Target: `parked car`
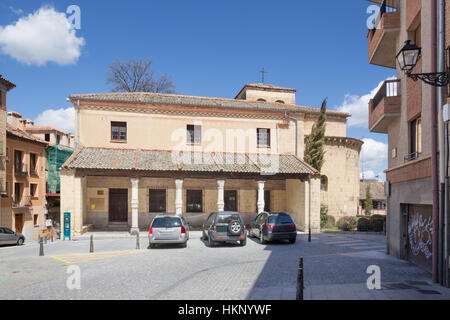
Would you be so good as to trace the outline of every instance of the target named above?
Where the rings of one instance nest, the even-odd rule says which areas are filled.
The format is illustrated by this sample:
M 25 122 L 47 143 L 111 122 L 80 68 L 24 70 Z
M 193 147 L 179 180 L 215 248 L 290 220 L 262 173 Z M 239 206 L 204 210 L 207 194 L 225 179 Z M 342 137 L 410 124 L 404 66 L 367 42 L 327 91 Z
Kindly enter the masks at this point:
M 189 239 L 189 228 L 188 224 L 183 217 L 178 216 L 174 215 L 159 215 L 154 218 L 151 224 L 149 230 L 149 240 L 150 248 L 154 248 L 157 244 L 181 244 L 185 248 L 187 247 L 187 243 Z
M 297 234 L 296 227 L 295 223 L 289 214 L 285 213 L 271 213 L 263 212 L 250 222 L 249 231 L 251 237 L 255 237 L 259 238 L 261 244 L 272 241 L 281 240 L 288 240 L 291 244 L 296 242 Z
M 5 227 L 0 227 L 0 245 L 23 245 L 25 241 L 25 237 L 21 234 L 15 232 L 9 228 Z
M 214 212 L 209 215 L 203 225 L 203 239 L 208 241 L 208 245 L 213 248 L 217 243 L 234 242 L 239 241 L 241 246 L 245 246 L 247 242 L 247 233 L 246 226 L 240 212 Z

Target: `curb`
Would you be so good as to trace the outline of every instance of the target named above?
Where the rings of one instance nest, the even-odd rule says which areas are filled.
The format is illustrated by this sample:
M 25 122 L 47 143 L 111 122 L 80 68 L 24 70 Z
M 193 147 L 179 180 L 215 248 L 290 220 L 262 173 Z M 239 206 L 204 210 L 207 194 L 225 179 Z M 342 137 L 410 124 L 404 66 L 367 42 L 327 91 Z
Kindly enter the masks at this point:
M 321 231 L 321 233 L 338 234 L 342 234 L 359 235 L 387 235 L 383 232 L 364 232 L 346 231 Z

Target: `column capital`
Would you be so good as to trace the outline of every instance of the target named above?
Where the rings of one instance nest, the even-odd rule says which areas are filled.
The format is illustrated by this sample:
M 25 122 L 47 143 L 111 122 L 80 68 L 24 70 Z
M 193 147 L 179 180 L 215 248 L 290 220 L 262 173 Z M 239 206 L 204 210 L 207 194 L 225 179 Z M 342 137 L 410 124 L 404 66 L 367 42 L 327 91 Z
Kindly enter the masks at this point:
M 176 178 L 175 183 L 177 189 L 181 189 L 184 181 L 183 179 L 177 179 Z
M 132 182 L 132 187 L 135 188 L 137 188 L 140 180 L 140 178 L 136 178 L 132 177 L 134 178 L 130 178 L 131 184 Z
M 223 189 L 225 184 L 225 180 L 217 180 L 218 187 Z

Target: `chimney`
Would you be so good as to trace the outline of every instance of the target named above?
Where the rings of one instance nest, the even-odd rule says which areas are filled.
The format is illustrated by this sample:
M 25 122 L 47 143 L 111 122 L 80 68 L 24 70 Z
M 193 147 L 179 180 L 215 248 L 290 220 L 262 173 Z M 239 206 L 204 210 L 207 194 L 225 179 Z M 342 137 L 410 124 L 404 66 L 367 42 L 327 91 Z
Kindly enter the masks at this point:
M 22 115 L 14 111 L 10 111 L 8 112 L 7 113 L 7 123 L 13 127 L 18 129 L 22 129 L 22 123 L 21 125 Z
M 26 128 L 33 127 L 34 125 L 34 121 L 33 121 L 30 119 L 25 119 L 25 126 Z

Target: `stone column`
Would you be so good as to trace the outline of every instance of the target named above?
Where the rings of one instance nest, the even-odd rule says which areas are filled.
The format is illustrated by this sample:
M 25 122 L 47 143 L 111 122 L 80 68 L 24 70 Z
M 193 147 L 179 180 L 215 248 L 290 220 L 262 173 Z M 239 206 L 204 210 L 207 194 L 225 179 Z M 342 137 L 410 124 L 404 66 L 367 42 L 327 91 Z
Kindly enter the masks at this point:
M 176 194 L 175 203 L 176 215 L 181 216 L 182 214 L 182 204 L 183 206 L 182 192 L 183 180 L 179 179 L 177 180 L 175 180 L 176 188 Z
M 264 191 L 265 181 L 258 181 L 258 197 L 257 206 L 258 214 L 262 213 L 264 210 L 265 206 Z
M 217 204 L 218 208 L 218 212 L 223 212 L 225 203 L 224 202 L 224 188 L 225 180 L 219 180 L 217 181 L 218 187 L 218 200 Z
M 139 191 L 139 178 L 131 178 L 132 190 L 131 208 L 132 210 L 132 225 L 130 233 L 133 235 L 139 234 L 138 210 L 139 208 L 138 189 Z

